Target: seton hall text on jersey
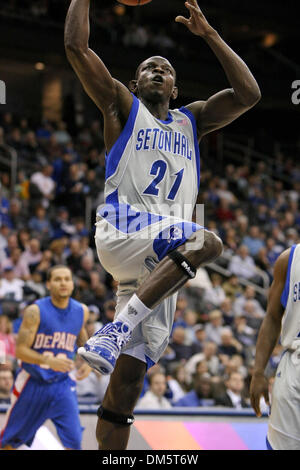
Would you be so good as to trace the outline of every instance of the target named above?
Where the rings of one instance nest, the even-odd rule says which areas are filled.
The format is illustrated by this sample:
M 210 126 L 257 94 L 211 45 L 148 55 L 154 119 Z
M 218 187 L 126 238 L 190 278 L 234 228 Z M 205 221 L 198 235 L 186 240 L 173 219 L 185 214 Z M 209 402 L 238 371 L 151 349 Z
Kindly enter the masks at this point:
M 54 332 L 53 335 L 47 335 L 43 333 L 37 334 L 35 342 L 33 348 L 36 349 L 53 349 L 55 348 L 60 349 L 64 349 L 73 353 L 76 339 L 76 336 L 72 334 L 64 332 Z
M 139 151 L 144 150 L 149 151 L 158 150 L 177 155 L 184 157 L 191 161 L 193 153 L 192 147 L 187 136 L 179 132 L 170 131 L 162 130 L 158 128 L 151 128 L 143 129 L 143 128 L 138 131 L 137 135 L 136 150 Z

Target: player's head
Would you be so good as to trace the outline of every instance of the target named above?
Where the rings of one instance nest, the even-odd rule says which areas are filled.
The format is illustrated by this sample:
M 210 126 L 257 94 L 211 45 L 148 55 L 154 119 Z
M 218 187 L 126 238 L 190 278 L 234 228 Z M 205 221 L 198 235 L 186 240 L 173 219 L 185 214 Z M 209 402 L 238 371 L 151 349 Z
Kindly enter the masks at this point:
M 135 80 L 130 81 L 130 90 L 138 96 L 152 102 L 168 101 L 171 99 L 176 99 L 178 94 L 178 90 L 176 86 L 176 71 L 166 58 L 159 56 L 153 56 L 142 62 L 138 67 L 136 71 Z
M 51 296 L 62 299 L 65 298 L 70 297 L 72 293 L 74 288 L 74 284 L 71 270 L 67 266 L 61 265 L 56 265 L 49 269 L 47 273 L 47 281 L 46 285 L 49 291 Z

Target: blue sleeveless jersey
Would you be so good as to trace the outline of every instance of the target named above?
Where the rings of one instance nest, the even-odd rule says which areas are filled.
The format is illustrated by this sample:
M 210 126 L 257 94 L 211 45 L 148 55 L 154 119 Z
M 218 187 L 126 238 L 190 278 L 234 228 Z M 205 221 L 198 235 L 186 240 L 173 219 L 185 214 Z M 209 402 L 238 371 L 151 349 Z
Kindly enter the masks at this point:
M 82 305 L 70 297 L 67 309 L 60 309 L 53 305 L 50 296 L 36 301 L 35 304 L 37 304 L 40 310 L 40 324 L 33 344 L 32 349 L 41 354 L 51 356 L 66 357 L 72 360 L 76 347 L 76 340 L 83 325 L 84 317 L 84 313 Z M 68 377 L 68 373 L 57 372 L 51 369 L 46 365 L 39 365 L 22 362 L 22 368 L 26 370 L 34 379 L 49 383 L 62 380 Z

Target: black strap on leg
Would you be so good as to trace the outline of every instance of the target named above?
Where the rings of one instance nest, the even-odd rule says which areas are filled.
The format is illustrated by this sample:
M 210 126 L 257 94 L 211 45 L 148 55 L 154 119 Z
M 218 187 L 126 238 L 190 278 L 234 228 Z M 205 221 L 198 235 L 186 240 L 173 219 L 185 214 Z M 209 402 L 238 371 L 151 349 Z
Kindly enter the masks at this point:
M 135 420 L 133 415 L 131 415 L 127 416 L 116 413 L 106 409 L 101 406 L 100 406 L 97 411 L 97 415 L 99 418 L 103 418 L 105 420 L 113 423 L 116 424 L 127 426 L 129 426 L 133 424 Z
M 191 279 L 195 278 L 197 270 L 187 258 L 179 252 L 175 250 L 167 254 L 175 263 L 178 267 L 182 269 L 187 276 Z

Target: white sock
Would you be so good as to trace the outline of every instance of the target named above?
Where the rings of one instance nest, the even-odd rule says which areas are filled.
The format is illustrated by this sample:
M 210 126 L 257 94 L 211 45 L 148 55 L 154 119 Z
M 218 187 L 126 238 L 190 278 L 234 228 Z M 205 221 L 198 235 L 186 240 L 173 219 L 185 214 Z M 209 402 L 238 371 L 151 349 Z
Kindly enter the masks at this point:
M 138 295 L 134 294 L 120 313 L 115 320 L 115 322 L 120 321 L 127 324 L 132 331 L 143 319 L 147 317 L 147 316 L 152 310 L 145 306 L 137 296 Z

